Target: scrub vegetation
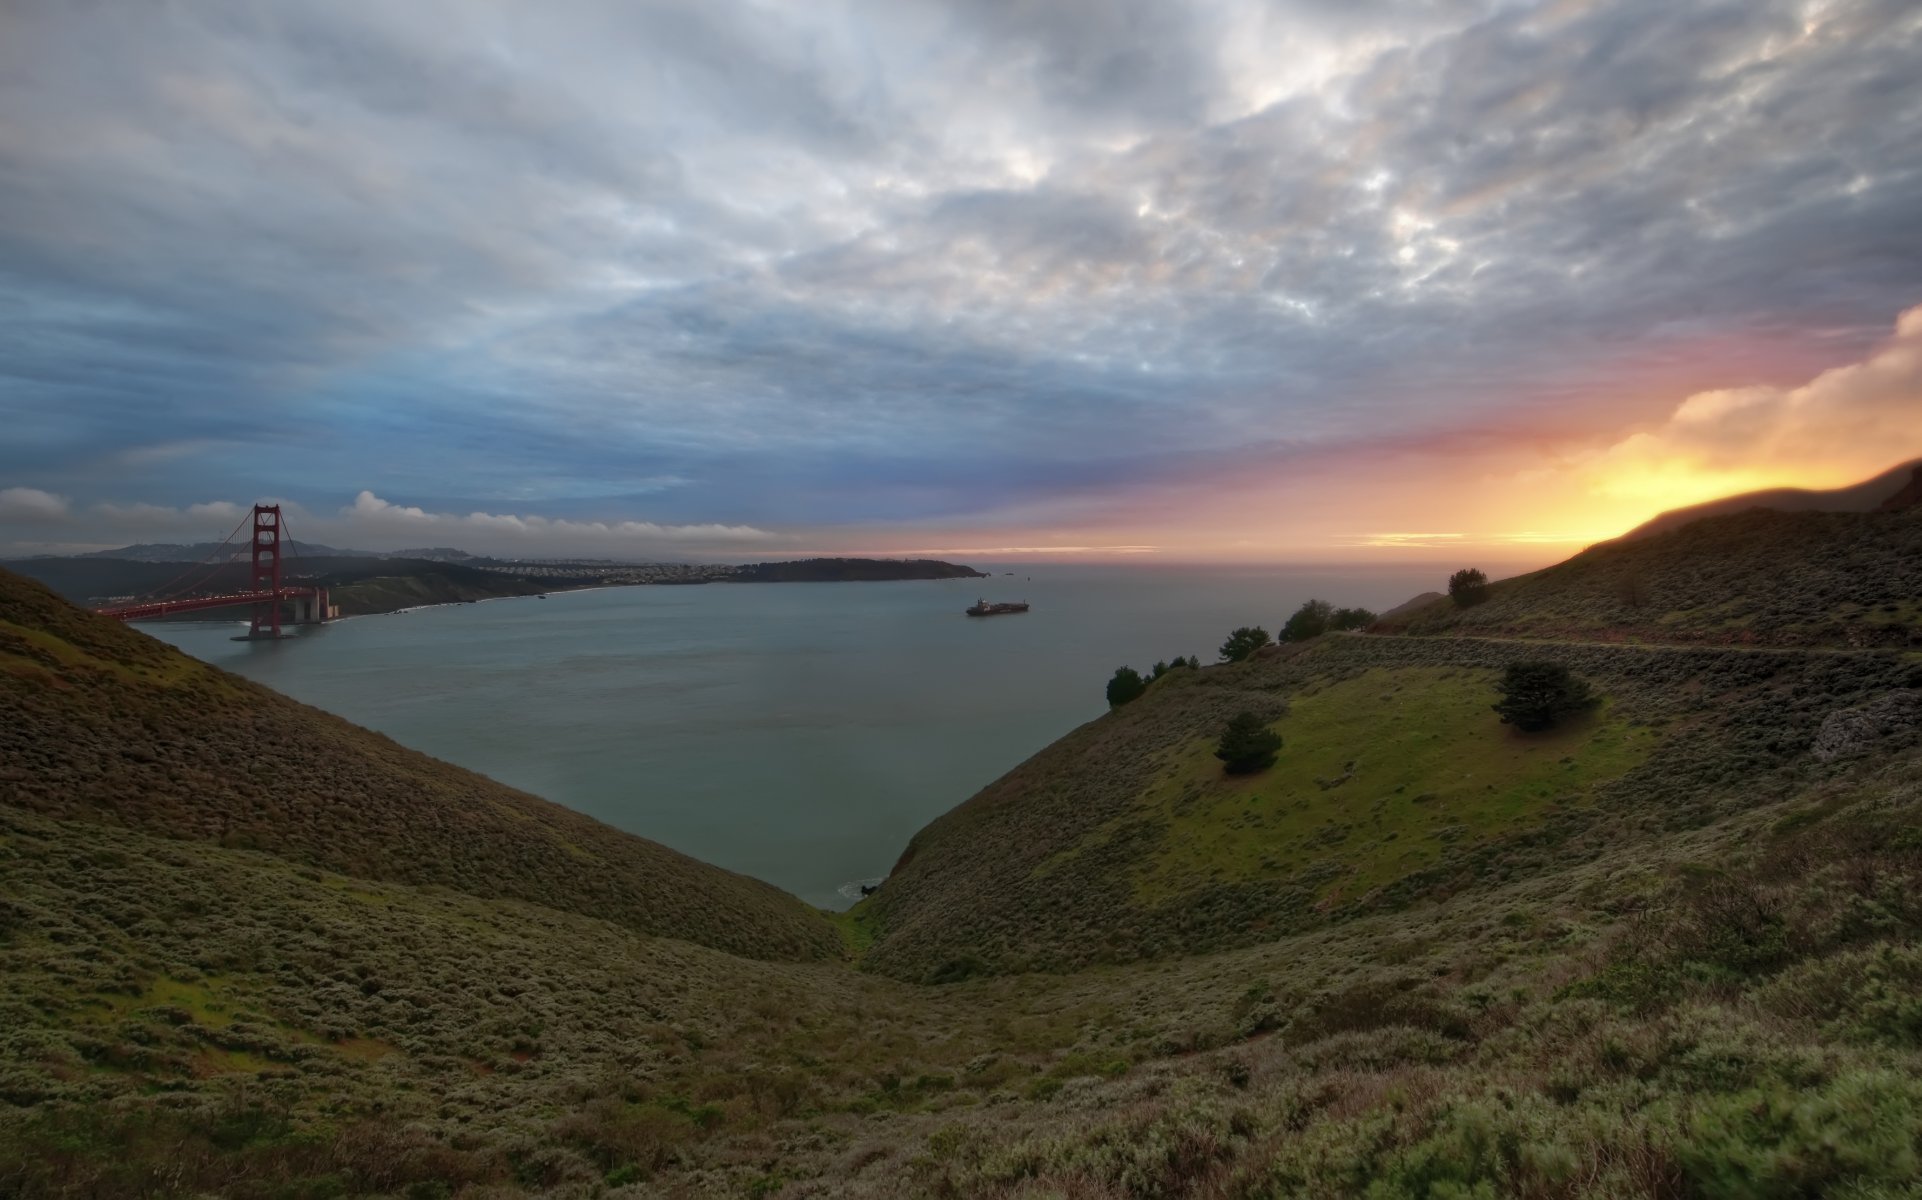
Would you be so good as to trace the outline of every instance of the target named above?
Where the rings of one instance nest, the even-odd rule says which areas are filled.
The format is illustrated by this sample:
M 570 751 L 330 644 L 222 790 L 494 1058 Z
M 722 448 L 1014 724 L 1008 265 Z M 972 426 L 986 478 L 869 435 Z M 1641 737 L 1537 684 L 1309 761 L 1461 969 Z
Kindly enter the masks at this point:
M 1922 577 L 1922 505 L 1889 512 L 1790 512 L 1762 509 L 1704 519 L 1652 537 L 1599 544 L 1554 567 L 1488 585 L 1486 601 L 1469 607 L 1437 602 L 1391 616 L 1394 627 L 1407 633 L 1622 640 L 1664 643 L 1907 648 L 1922 649 L 1922 602 L 1916 584 Z
M 1167 672 L 1134 701 L 1081 728 L 918 834 L 879 893 L 837 917 L 392 745 L 0 578 L 0 1196 L 592 1196 L 1234 1198 L 1915 1197 L 1922 1167 L 1922 660 L 1905 650 L 1585 644 L 1555 621 L 1552 640 L 1331 634 L 1243 663 Z M 1590 683 L 1601 702 L 1535 734 L 1500 722 L 1495 682 L 1519 660 L 1555 661 Z M 1225 722 L 1244 710 L 1285 744 L 1267 772 L 1231 777 L 1212 753 Z M 1870 582 L 1898 569 L 1862 554 L 1855 567 Z M 1508 606 L 1510 580 L 1462 616 Z M 1544 606 L 1580 607 L 1538 582 Z

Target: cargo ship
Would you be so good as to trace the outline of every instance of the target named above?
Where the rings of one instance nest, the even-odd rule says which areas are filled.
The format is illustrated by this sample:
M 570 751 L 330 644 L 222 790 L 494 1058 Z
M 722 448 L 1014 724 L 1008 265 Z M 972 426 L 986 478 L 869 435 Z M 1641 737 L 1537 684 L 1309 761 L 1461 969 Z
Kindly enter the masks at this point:
M 984 600 L 977 600 L 977 604 L 965 610 L 968 616 L 987 616 L 1027 612 L 1031 606 L 1026 602 L 1012 602 L 990 603 Z

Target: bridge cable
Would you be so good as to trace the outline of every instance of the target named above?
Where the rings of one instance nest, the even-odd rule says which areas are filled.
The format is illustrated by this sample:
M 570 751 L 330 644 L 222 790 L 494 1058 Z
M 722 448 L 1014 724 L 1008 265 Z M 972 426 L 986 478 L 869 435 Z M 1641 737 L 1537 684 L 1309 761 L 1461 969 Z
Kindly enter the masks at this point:
M 198 586 L 223 566 L 229 565 L 231 560 L 216 562 L 212 561 L 234 541 L 240 531 L 252 518 L 251 510 L 220 543 L 197 563 L 191 565 L 166 583 L 147 591 L 146 595 L 157 600 L 167 600 L 171 590 L 203 567 L 209 568 L 188 586 Z

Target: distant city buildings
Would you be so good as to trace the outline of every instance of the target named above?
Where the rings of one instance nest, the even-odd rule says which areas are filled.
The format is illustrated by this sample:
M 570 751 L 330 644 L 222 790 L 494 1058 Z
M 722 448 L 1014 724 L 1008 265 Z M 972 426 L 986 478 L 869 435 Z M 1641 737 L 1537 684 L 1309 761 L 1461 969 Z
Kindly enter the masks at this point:
M 617 564 L 602 560 L 554 560 L 518 561 L 473 559 L 462 564 L 477 569 L 520 577 L 577 580 L 592 577 L 610 585 L 700 583 L 718 581 L 742 575 L 748 568 L 735 564 L 655 563 L 649 564 Z

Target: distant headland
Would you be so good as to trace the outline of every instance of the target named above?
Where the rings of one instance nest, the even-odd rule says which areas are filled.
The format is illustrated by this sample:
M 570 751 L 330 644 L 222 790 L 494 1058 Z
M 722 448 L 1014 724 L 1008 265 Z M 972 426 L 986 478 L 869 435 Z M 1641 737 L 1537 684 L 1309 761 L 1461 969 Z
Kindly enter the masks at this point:
M 375 614 L 422 606 L 611 586 L 905 581 L 988 577 L 972 567 L 933 559 L 824 558 L 743 564 L 625 563 L 603 560 L 503 560 L 444 550 L 392 556 L 303 545 L 287 559 L 288 574 L 326 586 L 344 616 Z M 157 556 L 207 548 L 133 546 L 119 552 L 71 557 L 44 557 L 6 562 L 8 568 L 39 581 L 68 599 L 85 606 L 164 590 L 197 560 Z M 244 587 L 249 565 L 243 560 L 204 563 L 194 574 L 197 593 L 215 594 Z

